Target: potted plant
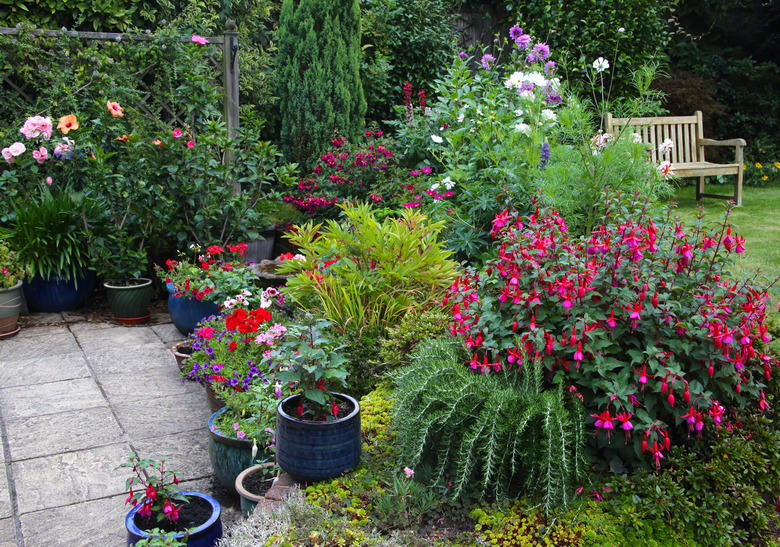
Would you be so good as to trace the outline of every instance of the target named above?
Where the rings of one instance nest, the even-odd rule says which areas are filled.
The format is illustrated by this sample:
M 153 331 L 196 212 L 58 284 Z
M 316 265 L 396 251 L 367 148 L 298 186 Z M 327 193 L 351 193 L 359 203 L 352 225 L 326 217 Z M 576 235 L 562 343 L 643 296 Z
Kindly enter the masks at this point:
M 166 260 L 166 269 L 156 266 L 158 275 L 166 284 L 169 295 L 169 313 L 174 324 L 182 334 L 188 335 L 194 331 L 195 325 L 205 317 L 217 314 L 220 307 L 230 307 L 230 301 L 251 307 L 259 307 L 261 295 L 256 278 L 242 260 L 246 249 L 246 243 L 223 246 L 211 245 L 200 255 L 201 249 L 198 245 L 191 245 L 189 250 L 195 254 L 195 260 L 191 261 L 183 254 L 178 261 Z
M 30 273 L 32 279 L 24 281 L 23 288 L 29 309 L 33 312 L 58 312 L 77 308 L 83 305 L 94 287 L 95 276 L 87 243 L 87 235 L 82 224 L 82 215 L 95 219 L 101 215 L 92 201 L 66 187 L 52 190 L 47 186 L 42 186 L 39 198 L 32 197 L 23 203 L 14 204 L 15 217 L 10 228 L 6 232 L 7 239 L 16 250 L 20 265 Z
M 23 268 L 19 266 L 18 259 L 15 252 L 11 249 L 4 242 L 0 241 L 0 339 L 15 335 L 19 330 L 17 324 L 22 302 L 22 282 L 26 273 Z
M 140 540 L 153 537 L 163 531 L 167 533 L 173 532 L 175 538 L 186 538 L 186 546 L 212 547 L 222 535 L 221 507 L 215 499 L 205 494 L 193 492 L 178 492 L 174 486 L 179 484 L 176 472 L 166 467 L 166 460 L 155 461 L 139 458 L 135 453 L 131 453 L 128 461 L 117 468 L 128 468 L 132 470 L 132 476 L 126 480 L 126 488 L 129 493 L 125 503 L 134 505 L 126 517 L 128 545 L 134 545 Z
M 236 477 L 235 486 L 240 498 L 242 515 L 247 518 L 254 510 L 257 505 L 265 496 L 275 482 L 281 469 L 278 465 L 273 462 L 260 462 L 244 470 Z
M 306 315 L 301 324 L 288 326 L 284 342 L 275 345 L 262 363 L 272 363 L 280 370 L 275 374 L 278 382 L 292 385 L 295 393 L 278 403 L 276 418 L 276 459 L 281 468 L 294 478 L 302 482 L 310 482 L 335 477 L 359 464 L 361 452 L 360 405 L 353 397 L 333 391 L 345 387 L 347 374 L 345 367 L 347 361 L 340 352 L 341 347 L 325 337 L 331 322 Z

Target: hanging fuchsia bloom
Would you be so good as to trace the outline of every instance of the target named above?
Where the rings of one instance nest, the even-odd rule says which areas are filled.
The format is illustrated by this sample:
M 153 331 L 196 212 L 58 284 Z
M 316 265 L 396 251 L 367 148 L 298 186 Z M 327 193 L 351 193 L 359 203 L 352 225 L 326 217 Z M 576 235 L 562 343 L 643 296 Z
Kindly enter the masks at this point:
M 725 248 L 729 251 L 733 250 L 736 242 L 735 238 L 731 234 L 731 226 L 728 226 L 726 235 L 722 238 L 721 242 Z
M 616 419 L 621 423 L 621 429 L 623 429 L 626 434 L 626 443 L 630 436 L 630 432 L 634 425 L 630 421 L 633 414 L 629 412 L 621 412 L 616 415 Z

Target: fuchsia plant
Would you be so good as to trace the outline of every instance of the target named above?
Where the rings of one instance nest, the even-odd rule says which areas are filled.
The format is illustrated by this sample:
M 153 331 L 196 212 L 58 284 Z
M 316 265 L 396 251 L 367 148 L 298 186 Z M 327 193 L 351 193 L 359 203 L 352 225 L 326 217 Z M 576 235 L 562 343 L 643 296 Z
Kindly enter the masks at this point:
M 735 253 L 744 251 L 744 238 L 732 235 L 727 216 L 717 228 L 709 227 L 702 215 L 690 224 L 674 219 L 672 205 L 661 215 L 645 202 L 604 194 L 606 215 L 588 237 L 576 240 L 569 236 L 564 218 L 555 211 L 538 207 L 527 220 L 505 211 L 495 217 L 492 234 L 498 245 L 498 258 L 487 263 L 484 269 L 456 280 L 444 304 L 453 312 L 452 332 L 463 337 L 473 356 L 468 365 L 477 373 L 490 373 L 504 368 L 522 371 L 523 364 L 539 356 L 549 373 L 548 381 L 566 386 L 571 394 L 583 401 L 600 444 L 620 451 L 614 441 L 632 442 L 636 455 L 647 452 L 658 466 L 677 429 L 700 436 L 705 427 L 720 428 L 729 406 L 743 407 L 753 400 L 762 412 L 768 408 L 761 383 L 778 363 L 762 349 L 769 337 L 765 323 L 767 289 L 752 279 L 737 281 L 728 278 L 724 269 Z

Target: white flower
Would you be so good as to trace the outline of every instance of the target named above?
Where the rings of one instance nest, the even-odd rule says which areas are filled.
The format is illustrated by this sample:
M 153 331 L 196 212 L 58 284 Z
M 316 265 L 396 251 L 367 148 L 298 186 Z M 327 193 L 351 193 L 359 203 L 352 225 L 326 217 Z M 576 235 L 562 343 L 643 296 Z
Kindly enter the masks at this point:
M 624 27 L 620 27 L 618 30 L 619 33 L 623 33 L 625 32 L 625 28 Z
M 519 123 L 515 125 L 515 130 L 519 132 L 521 132 L 527 135 L 530 135 L 530 127 L 528 124 L 524 123 Z
M 304 261 L 306 260 L 305 256 L 302 254 L 295 254 L 291 260 L 295 260 Z
M 672 163 L 669 161 L 664 161 L 659 165 L 658 169 L 662 175 L 666 178 L 670 176 L 674 175 Z
M 600 56 L 593 64 L 593 68 L 599 73 L 600 73 L 606 70 L 610 67 L 608 60 Z
M 223 307 L 226 309 L 232 309 L 233 305 L 234 307 L 235 302 L 233 299 L 229 298 L 227 298 L 223 304 Z
M 642 138 L 640 134 L 636 133 L 632 133 L 631 135 L 633 142 L 637 144 L 642 142 Z
M 465 118 L 465 114 L 461 113 L 458 117 L 457 119 L 458 123 L 462 123 L 463 122 Z
M 248 297 L 252 295 L 252 293 L 247 289 L 241 289 L 241 292 L 243 296 Z
M 558 118 L 555 112 L 549 109 L 543 109 L 541 112 L 541 116 L 542 120 L 546 122 L 550 121 L 554 121 Z
M 523 114 L 524 113 L 522 109 L 516 109 L 514 112 L 517 117 L 521 117 Z
M 451 190 L 455 185 L 456 183 L 448 176 L 443 179 L 442 182 L 447 190 Z
M 667 154 L 673 150 L 674 146 L 674 142 L 670 138 L 666 138 L 661 144 L 658 149 L 658 153 L 662 155 Z
M 525 78 L 525 73 L 518 71 L 511 74 L 509 78 L 504 82 L 505 87 L 512 89 L 519 89 Z
M 431 135 L 431 139 L 434 140 L 432 141 L 438 144 L 442 143 L 443 141 L 442 137 L 441 137 L 437 135 Z
M 548 85 L 548 81 L 545 75 L 539 72 L 531 72 L 526 75 L 526 81 L 530 82 L 536 87 L 544 87 Z
M 434 191 L 441 185 L 438 183 L 433 183 L 430 188 L 430 190 Z

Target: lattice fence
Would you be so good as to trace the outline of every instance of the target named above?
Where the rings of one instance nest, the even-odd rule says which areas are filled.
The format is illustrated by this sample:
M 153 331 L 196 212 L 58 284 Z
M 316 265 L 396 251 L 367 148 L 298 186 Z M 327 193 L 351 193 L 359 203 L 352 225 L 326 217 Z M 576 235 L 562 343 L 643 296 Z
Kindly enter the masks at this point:
M 238 127 L 238 46 L 234 22 L 228 21 L 224 36 L 207 37 L 209 43 L 203 46 L 208 48 L 206 57 L 210 66 L 214 69 L 210 85 L 217 87 L 223 99 L 222 109 L 225 121 L 230 129 Z M 159 93 L 158 78 L 163 69 L 158 60 L 140 64 L 132 75 L 135 81 L 135 107 L 147 116 L 170 126 L 184 126 L 186 119 L 184 111 L 176 106 L 170 98 Z M 0 102 L 0 123 L 9 123 L 23 112 L 34 114 L 31 109 L 41 108 L 36 86 L 32 85 L 31 78 L 35 78 L 35 73 L 28 70 L 24 72 L 7 59 L 6 64 L 0 67 L 0 82 L 5 100 Z M 134 47 L 136 43 L 155 41 L 153 36 L 132 34 L 43 30 L 33 30 L 33 34 L 56 38 L 66 37 L 71 39 L 69 43 L 96 44 L 104 49 L 107 44 L 121 43 L 125 47 Z M 0 35 L 18 36 L 20 29 L 0 27 Z M 181 42 L 190 42 L 192 37 L 175 38 Z M 44 52 L 43 59 L 55 52 Z M 188 74 L 184 73 L 178 77 L 186 78 Z

